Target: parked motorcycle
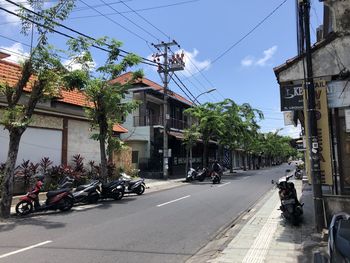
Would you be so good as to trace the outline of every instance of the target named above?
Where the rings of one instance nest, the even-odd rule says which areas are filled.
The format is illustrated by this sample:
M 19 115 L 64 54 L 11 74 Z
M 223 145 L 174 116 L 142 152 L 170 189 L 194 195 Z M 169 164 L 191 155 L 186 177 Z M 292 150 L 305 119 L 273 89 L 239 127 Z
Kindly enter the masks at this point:
M 47 198 L 44 204 L 40 204 L 39 199 L 39 194 L 43 185 L 43 181 L 44 177 L 38 177 L 37 181 L 32 191 L 27 193 L 26 195 L 20 198 L 20 202 L 15 207 L 17 215 L 23 216 L 28 214 L 34 212 L 49 210 L 56 210 L 58 209 L 62 211 L 67 211 L 71 209 L 74 203 L 74 198 L 71 193 L 69 188 L 65 188 L 47 192 Z
M 303 175 L 303 171 L 299 168 L 296 168 L 294 175 L 296 179 L 302 179 Z
M 190 169 L 187 174 L 186 178 L 186 182 L 191 182 L 197 180 L 201 182 L 204 181 L 206 176 L 207 176 L 208 170 L 207 168 L 200 169 L 199 166 L 197 169 L 191 168 Z
M 213 184 L 219 184 L 221 181 L 221 177 L 220 173 L 213 171 L 211 173 L 211 179 Z
M 138 195 L 142 195 L 144 192 L 146 188 L 145 181 L 144 183 L 144 178 L 141 178 L 133 180 L 132 179 L 130 176 L 125 173 L 121 173 L 121 177 L 119 180 L 121 181 L 125 188 L 124 191 L 125 194 L 129 194 L 134 193 Z
M 83 185 L 78 186 L 72 194 L 73 194 L 74 199 L 75 203 L 88 203 L 90 204 L 95 203 L 99 200 L 100 196 L 99 190 L 101 182 L 97 180 L 95 180 L 91 182 L 91 183 Z
M 210 172 L 211 178 L 211 179 L 213 183 L 214 184 L 218 183 L 218 185 L 221 181 L 221 177 L 223 173 L 223 167 L 216 161 L 215 161 L 212 166 L 211 173 Z
M 102 199 L 112 198 L 115 200 L 119 200 L 123 198 L 125 190 L 125 187 L 122 182 L 118 180 L 115 180 L 108 183 L 99 183 L 98 191 L 99 193 L 99 197 Z
M 282 216 L 288 220 L 290 220 L 293 225 L 298 225 L 300 220 L 300 217 L 303 213 L 302 204 L 298 201 L 297 196 L 296 190 L 294 186 L 294 183 L 288 181 L 294 175 L 290 175 L 280 179 L 276 184 L 279 190 L 279 196 L 281 203 L 280 209 L 282 212 Z M 273 181 L 272 179 L 272 183 L 276 183 Z
M 329 257 L 331 263 L 343 262 L 346 263 L 350 262 L 350 215 L 346 213 L 342 212 L 341 213 L 335 214 L 332 218 L 329 228 L 328 249 Z

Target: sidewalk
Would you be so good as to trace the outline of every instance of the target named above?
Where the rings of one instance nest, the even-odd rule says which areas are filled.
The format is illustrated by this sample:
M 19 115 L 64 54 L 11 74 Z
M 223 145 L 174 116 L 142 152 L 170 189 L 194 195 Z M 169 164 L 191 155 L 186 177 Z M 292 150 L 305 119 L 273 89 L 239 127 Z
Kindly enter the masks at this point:
M 305 263 L 313 262 L 313 250 L 320 246 L 320 238 L 313 234 L 313 230 L 314 224 L 311 186 L 297 179 L 294 183 L 297 191 L 302 203 L 305 202 L 303 220 L 300 226 L 292 226 L 289 222 L 282 218 L 279 210 L 280 202 L 276 189 L 272 190 L 268 193 L 246 214 L 230 229 L 228 230 L 222 238 L 226 240 L 224 244 L 221 244 L 221 249 L 209 259 L 203 259 L 196 262 L 219 263 L 229 263 L 242 262 L 249 263 L 253 262 L 284 263 L 300 262 Z M 208 246 L 198 253 L 204 255 L 211 249 Z

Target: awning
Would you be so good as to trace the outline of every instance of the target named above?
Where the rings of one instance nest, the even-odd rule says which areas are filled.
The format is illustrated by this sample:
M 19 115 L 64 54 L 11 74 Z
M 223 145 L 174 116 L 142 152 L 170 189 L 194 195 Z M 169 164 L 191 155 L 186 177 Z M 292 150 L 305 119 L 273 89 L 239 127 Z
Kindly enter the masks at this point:
M 180 140 L 184 140 L 184 134 L 180 132 L 170 131 L 169 130 L 168 135 L 175 137 L 175 138 Z

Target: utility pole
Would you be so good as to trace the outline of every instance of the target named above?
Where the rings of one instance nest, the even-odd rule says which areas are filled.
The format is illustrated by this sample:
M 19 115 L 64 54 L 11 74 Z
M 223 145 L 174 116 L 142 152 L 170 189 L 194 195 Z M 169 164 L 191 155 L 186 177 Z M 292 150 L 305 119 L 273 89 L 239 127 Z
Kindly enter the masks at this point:
M 169 156 L 168 143 L 168 132 L 167 134 L 168 126 L 168 119 L 170 118 L 168 112 L 168 86 L 171 76 L 168 75 L 176 71 L 183 70 L 185 65 L 184 64 L 184 54 L 178 55 L 180 54 L 172 55 L 170 58 L 168 52 L 171 46 L 176 46 L 180 47 L 174 39 L 172 42 L 162 42 L 159 44 L 152 45 L 156 48 L 162 53 L 153 55 L 154 61 L 158 63 L 158 72 L 163 82 L 164 87 L 163 106 L 163 117 L 162 115 L 163 121 L 163 178 L 168 180 L 168 167 L 169 169 L 168 160 Z M 161 62 L 159 57 L 163 57 L 163 63 L 159 63 Z
M 313 188 L 313 193 L 315 216 L 315 226 L 317 231 L 320 232 L 324 227 L 324 215 L 322 195 L 322 186 L 320 168 L 319 146 L 318 141 L 317 126 L 315 98 L 315 90 L 313 77 L 312 58 L 311 52 L 310 29 L 310 4 L 309 0 L 300 0 L 300 8 L 303 8 L 304 27 L 305 37 L 305 45 L 306 69 L 307 73 L 305 87 L 303 92 L 306 92 L 308 121 L 307 125 L 309 137 L 308 140 L 310 152 L 309 154 L 311 170 L 311 176 Z

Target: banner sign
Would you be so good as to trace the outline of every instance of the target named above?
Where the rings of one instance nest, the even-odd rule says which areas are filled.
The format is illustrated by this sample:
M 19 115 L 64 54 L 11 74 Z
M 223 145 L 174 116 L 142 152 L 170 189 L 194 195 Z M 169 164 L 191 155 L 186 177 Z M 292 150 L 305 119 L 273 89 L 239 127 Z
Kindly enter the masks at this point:
M 331 146 L 330 141 L 329 120 L 328 116 L 327 93 L 327 89 L 325 81 L 315 81 L 315 98 L 316 112 L 317 124 L 318 144 L 318 148 L 317 148 L 320 160 L 320 171 L 322 184 L 327 185 L 333 185 L 333 179 L 331 157 Z M 311 164 L 310 160 L 311 156 L 309 155 L 310 151 L 310 145 L 307 141 L 306 162 L 308 179 L 309 177 L 309 182 L 311 182 L 310 166 Z M 306 102 L 307 104 L 306 93 L 304 96 L 304 102 L 305 104 L 304 111 L 306 130 L 306 138 L 309 138 L 310 131 L 309 130 L 307 108 Z
M 281 107 L 281 111 L 302 110 L 303 108 L 303 89 L 302 85 L 288 85 L 286 86 L 280 86 L 280 95 Z

